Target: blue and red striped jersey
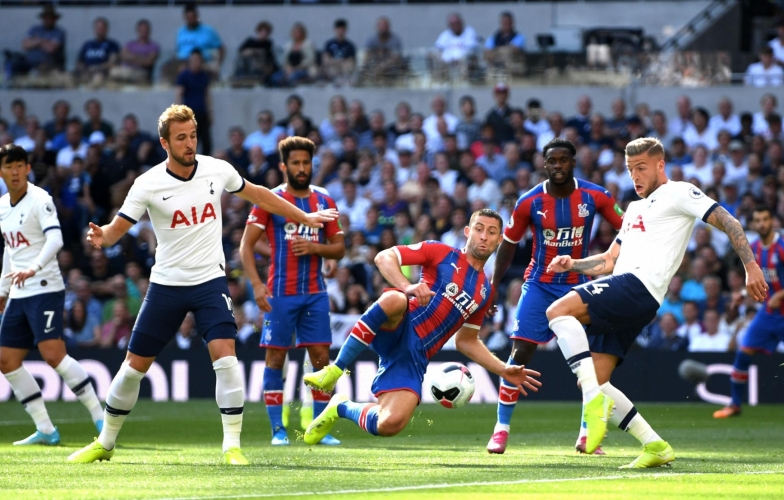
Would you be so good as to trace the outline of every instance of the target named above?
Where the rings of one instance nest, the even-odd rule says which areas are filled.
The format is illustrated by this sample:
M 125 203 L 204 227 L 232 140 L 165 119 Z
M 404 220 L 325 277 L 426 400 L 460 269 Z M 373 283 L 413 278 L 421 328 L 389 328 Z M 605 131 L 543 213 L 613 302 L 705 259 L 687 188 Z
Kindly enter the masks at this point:
M 533 235 L 533 248 L 532 259 L 525 272 L 524 279 L 546 283 L 563 284 L 577 284 L 586 282 L 591 278 L 578 273 L 547 273 L 546 268 L 556 255 L 569 255 L 575 259 L 585 258 L 588 254 L 589 238 L 591 234 L 595 216 L 598 213 L 610 223 L 616 230 L 620 229 L 623 213 L 607 190 L 595 184 L 574 178 L 576 190 L 567 198 L 557 198 L 548 193 L 547 188 L 549 181 L 545 181 L 521 196 L 518 200 L 509 222 L 504 231 L 504 238 L 515 245 L 523 238 L 527 229 L 531 227 Z
M 318 293 L 327 291 L 322 271 L 322 259 L 319 255 L 295 256 L 291 248 L 291 242 L 296 239 L 304 239 L 321 244 L 328 243 L 328 239 L 343 232 L 337 219 L 324 224 L 323 228 L 310 228 L 279 215 L 272 214 L 254 205 L 246 224 L 255 224 L 265 231 L 271 250 L 268 286 L 273 297 Z M 311 186 L 311 195 L 306 198 L 299 198 L 287 193 L 285 184 L 271 190 L 276 194 L 305 212 L 310 213 L 331 208 L 336 208 L 336 204 L 323 188 Z
M 759 265 L 763 273 L 764 278 L 769 287 L 766 303 L 771 296 L 782 289 L 782 285 L 780 278 L 784 273 L 784 242 L 777 233 L 770 245 L 764 246 L 759 239 L 751 244 L 751 248 L 755 256 L 756 261 Z M 778 310 L 779 313 L 784 314 L 784 302 Z
M 463 326 L 479 329 L 494 293 L 489 280 L 483 270 L 477 270 L 472 267 L 461 249 L 456 249 L 436 241 L 426 241 L 415 245 L 393 247 L 402 266 L 417 265 L 422 267 L 420 281 L 425 283 L 436 294 L 426 306 L 421 307 L 416 298 L 409 299 L 409 308 L 413 327 L 422 342 L 428 360 Z

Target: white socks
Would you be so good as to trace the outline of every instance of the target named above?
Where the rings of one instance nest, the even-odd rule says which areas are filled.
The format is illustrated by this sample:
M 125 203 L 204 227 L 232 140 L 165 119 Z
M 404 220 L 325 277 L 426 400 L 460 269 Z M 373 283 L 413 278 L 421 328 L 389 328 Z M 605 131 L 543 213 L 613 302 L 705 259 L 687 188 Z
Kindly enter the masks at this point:
M 40 391 L 40 387 L 31 374 L 22 366 L 16 370 L 5 374 L 5 376 L 13 390 L 15 397 L 24 407 L 27 412 L 34 420 L 37 430 L 44 434 L 52 434 L 55 429 L 49 417 Z
M 628 432 L 636 438 L 644 445 L 656 441 L 661 441 L 662 439 L 652 428 L 647 422 L 637 411 L 633 404 L 623 393 L 608 382 L 602 385 L 601 389 L 603 393 L 612 398 L 615 402 L 615 410 L 610 418 L 611 423 Z
M 100 402 L 95 392 L 92 384 L 84 368 L 73 358 L 67 354 L 55 369 L 64 380 L 67 385 L 76 395 L 79 401 L 87 408 L 91 415 L 93 422 L 96 422 L 104 418 L 104 413 Z
M 111 384 L 106 401 L 106 407 L 104 415 L 104 426 L 98 440 L 105 449 L 110 450 L 114 448 L 117 436 L 127 416 L 136 404 L 139 395 L 140 383 L 145 374 L 134 369 L 126 362 L 124 362 Z
M 504 431 L 508 433 L 510 432 L 510 425 L 508 424 L 502 424 L 497 422 L 493 431 L 494 434 L 501 431 Z
M 216 375 L 216 401 L 220 410 L 224 433 L 223 448 L 224 452 L 231 448 L 240 448 L 240 436 L 242 427 L 244 400 L 244 390 L 243 375 L 236 356 L 226 356 L 215 361 L 213 365 Z
M 588 341 L 582 325 L 577 319 L 571 316 L 564 316 L 553 319 L 549 324 L 549 328 L 556 334 L 558 344 L 572 371 L 576 374 L 582 390 L 584 403 L 590 401 L 601 392 L 596 375 L 593 361 L 590 354 Z

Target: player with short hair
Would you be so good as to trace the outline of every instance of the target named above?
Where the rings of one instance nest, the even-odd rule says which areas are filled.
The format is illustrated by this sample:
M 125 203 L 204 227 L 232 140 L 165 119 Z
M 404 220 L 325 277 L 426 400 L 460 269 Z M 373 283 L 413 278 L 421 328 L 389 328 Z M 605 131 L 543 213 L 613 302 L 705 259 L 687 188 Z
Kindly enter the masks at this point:
M 623 360 L 641 330 L 654 319 L 666 293 L 670 281 L 681 263 L 697 217 L 726 233 L 746 268 L 748 293 L 756 300 L 761 301 L 766 297 L 767 285 L 739 222 L 698 188 L 689 183 L 668 180 L 665 171 L 664 148 L 657 138 L 640 138 L 629 143 L 626 148 L 626 163 L 636 191 L 642 199 L 631 203 L 627 208 L 621 232 L 605 253 L 576 261 L 566 254 L 555 257 L 548 267 L 549 272 L 571 271 L 590 275 L 613 274 L 576 287 L 548 308 L 547 313 L 550 327 L 560 339 L 563 334 L 569 340 L 562 347 L 584 391 L 606 394 L 615 404 L 615 412 L 609 417 L 609 421 L 630 433 L 644 445 L 641 455 L 623 468 L 645 468 L 662 466 L 676 459 L 672 447 L 658 435 L 638 412 L 631 401 L 609 382 L 612 372 Z M 583 325 L 587 326 L 590 342 L 584 341 Z
M 307 214 L 265 188 L 246 182 L 229 163 L 207 156 L 197 155 L 197 125 L 192 109 L 182 105 L 172 105 L 159 117 L 158 128 L 161 146 L 167 151 L 167 159 L 137 178 L 117 215 L 110 224 L 99 227 L 91 223 L 87 239 L 96 248 L 112 246 L 147 212 L 157 238 L 156 262 L 152 269 L 150 284 L 131 336 L 125 361 L 112 382 L 106 402 L 105 425 L 100 435 L 94 442 L 69 456 L 67 461 L 85 463 L 109 459 L 114 455 L 116 438 L 125 420 L 137 401 L 141 380 L 159 353 L 173 338 L 186 314 L 193 311 L 200 332 L 205 338 L 216 375 L 216 397 L 223 425 L 223 458 L 228 465 L 244 465 L 248 464 L 239 447 L 244 401 L 243 375 L 235 354 L 236 326 L 227 282 L 222 242 L 221 196 L 224 189 L 275 214 L 280 214 L 308 227 L 317 227 L 337 217 L 333 210 Z
M 275 215 L 260 207 L 254 207 L 250 213 L 240 247 L 240 253 L 245 271 L 254 289 L 254 295 L 260 309 L 266 313 L 260 346 L 266 348 L 263 386 L 265 403 L 272 428 L 272 446 L 289 445 L 287 432 L 283 422 L 283 369 L 287 352 L 292 343 L 292 333 L 296 331 L 296 347 L 306 347 L 314 369 L 321 369 L 329 363 L 329 348 L 332 340 L 329 325 L 329 301 L 322 269 L 323 259 L 342 259 L 345 253 L 344 234 L 337 219 L 326 223 L 323 231 L 302 225 L 285 216 Z M 327 208 L 336 209 L 335 202 L 324 189 L 310 184 L 312 176 L 312 162 L 315 146 L 308 138 L 290 137 L 279 142 L 280 166 L 288 182 L 271 191 L 308 214 Z M 262 235 L 266 236 L 270 249 L 271 259 L 267 286 L 261 282 L 256 268 L 254 248 Z M 331 394 L 313 389 L 313 415 L 318 415 L 328 404 Z M 341 443 L 328 434 L 321 440 L 322 444 L 336 445 Z
M 588 244 L 596 215 L 602 215 L 617 231 L 621 226 L 623 213 L 607 190 L 597 185 L 574 177 L 576 149 L 570 141 L 556 138 L 545 145 L 543 151 L 548 179 L 521 196 L 504 231 L 504 239 L 499 248 L 491 281 L 495 284 L 503 278 L 509 268 L 518 244 L 530 226 L 534 237 L 532 258 L 525 272 L 525 281 L 516 311 L 513 331 L 510 336 L 512 340 L 512 352 L 507 364 L 529 366 L 538 345 L 548 343 L 555 335 L 549 328 L 545 312 L 549 305 L 569 292 L 574 285 L 588 282 L 588 277 L 571 273 L 552 274 L 546 270 L 547 265 L 556 255 L 569 255 L 576 259 L 588 256 Z M 497 409 L 497 422 L 487 448 L 488 453 L 501 454 L 505 452 L 509 434 L 511 417 L 520 394 L 515 387 L 501 379 Z M 576 446 L 577 451 L 586 452 L 587 424 L 582 427 Z M 598 447 L 593 453 L 604 454 Z
M 753 355 L 761 351 L 769 354 L 775 351 L 779 342 L 784 341 L 784 287 L 781 282 L 781 276 L 784 276 L 784 241 L 773 227 L 774 217 L 772 211 L 767 206 L 757 206 L 753 212 L 752 225 L 759 235 L 759 239 L 750 245 L 756 261 L 762 269 L 769 292 L 764 305 L 757 313 L 739 343 L 730 378 L 731 386 L 731 404 L 713 413 L 713 418 L 725 418 L 740 415 L 742 403 L 746 396 L 748 379 L 748 371 Z
M 0 311 L 2 318 L 0 325 L 0 369 L 9 383 L 15 396 L 35 422 L 37 432 L 13 445 L 60 445 L 60 434 L 49 418 L 38 383 L 22 364 L 31 349 L 37 347 L 42 357 L 64 380 L 66 384 L 89 411 L 99 433 L 103 425 L 103 410 L 86 371 L 76 360 L 67 354 L 63 336 L 64 284 L 56 256 L 63 244 L 61 229 L 53 200 L 46 191 L 28 182 L 27 178 L 31 170 L 27 153 L 22 147 L 10 144 L 0 149 L 0 174 L 9 192 L 0 197 L 0 228 L 5 242 L 0 287 Z
M 539 374 L 522 366 L 508 366 L 494 356 L 478 338 L 478 332 L 492 300 L 493 288 L 483 269 L 487 260 L 495 251 L 501 241 L 503 222 L 499 214 L 489 208 L 474 212 L 464 233 L 468 241 L 463 249 L 456 249 L 438 242 L 429 241 L 407 246 L 396 246 L 378 253 L 374 261 L 384 278 L 395 288 L 387 290 L 361 317 L 344 343 L 334 364 L 304 377 L 306 385 L 325 391 L 331 391 L 346 368 L 368 346 L 380 356 L 379 370 L 371 388 L 379 403 L 360 404 L 352 402 L 344 395 L 334 395 L 327 407 L 309 426 L 304 437 L 306 444 L 315 444 L 328 433 L 338 418 L 349 418 L 371 435 L 392 436 L 402 431 L 409 422 L 420 399 L 422 385 L 428 361 L 454 335 L 457 349 L 489 371 L 506 379 L 526 395 L 525 387 L 536 392 L 541 384 L 531 377 Z M 422 269 L 419 283 L 412 285 L 402 272 L 401 266 L 420 265 Z

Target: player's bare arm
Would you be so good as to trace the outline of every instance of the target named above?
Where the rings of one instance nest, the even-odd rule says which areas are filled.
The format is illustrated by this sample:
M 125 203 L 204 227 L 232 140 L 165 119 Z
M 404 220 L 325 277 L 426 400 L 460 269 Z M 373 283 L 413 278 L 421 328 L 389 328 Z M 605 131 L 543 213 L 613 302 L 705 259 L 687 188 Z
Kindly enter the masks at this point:
M 263 230 L 259 227 L 253 224 L 247 224 L 240 245 L 240 255 L 244 270 L 253 288 L 255 300 L 259 308 L 266 313 L 272 310 L 268 300 L 271 296 L 268 288 L 262 281 L 257 270 L 255 258 L 255 248 L 259 240 L 261 240 L 263 235 Z
M 268 212 L 286 217 L 306 226 L 316 228 L 322 228 L 324 223 L 337 219 L 339 215 L 337 209 L 328 209 L 311 213 L 306 213 L 266 188 L 261 186 L 246 182 L 243 190 L 235 194 L 241 198 L 253 203 L 262 209 Z
M 594 276 L 612 273 L 620 251 L 620 245 L 616 240 L 611 245 L 609 249 L 604 253 L 588 257 L 584 259 L 573 259 L 567 255 L 560 255 L 555 257 L 548 266 L 547 271 L 557 273 L 569 271 Z
M 103 247 L 111 247 L 130 230 L 133 224 L 123 217 L 115 216 L 111 223 L 102 226 L 98 226 L 91 222 L 89 224 L 89 228 L 86 239 L 93 247 L 99 249 Z
M 492 276 L 490 278 L 491 284 L 495 284 L 498 280 L 499 283 L 509 268 L 514 257 L 516 249 L 516 245 L 504 239 L 498 248 Z M 497 305 L 496 307 L 498 291 L 496 286 L 495 292 L 491 298 L 491 305 L 488 309 L 486 315 L 488 317 L 494 317 L 497 311 Z M 496 280 L 495 276 L 499 277 L 497 281 Z
M 291 246 L 293 253 L 298 257 L 309 255 L 317 255 L 326 259 L 342 259 L 345 254 L 344 234 L 337 234 L 328 238 L 328 243 L 318 243 L 302 238 L 298 238 L 292 241 Z
M 525 395 L 529 395 L 526 389 L 535 392 L 541 387 L 541 382 L 532 377 L 539 377 L 540 373 L 526 368 L 521 365 L 507 365 L 493 354 L 478 337 L 478 329 L 462 326 L 455 335 L 456 349 L 489 371 L 502 377 L 517 387 Z
M 420 306 L 426 306 L 435 294 L 425 283 L 411 284 L 402 272 L 400 262 L 397 253 L 392 249 L 387 249 L 378 253 L 374 260 L 374 262 L 385 279 L 389 283 L 394 287 L 403 291 L 406 295 L 418 298 Z
M 763 275 L 762 271 L 756 262 L 755 258 L 740 222 L 736 219 L 723 208 L 719 206 L 708 215 L 707 223 L 723 231 L 728 236 L 733 247 L 743 263 L 746 271 L 746 285 L 749 293 L 757 302 L 763 302 L 767 295 L 768 287 Z

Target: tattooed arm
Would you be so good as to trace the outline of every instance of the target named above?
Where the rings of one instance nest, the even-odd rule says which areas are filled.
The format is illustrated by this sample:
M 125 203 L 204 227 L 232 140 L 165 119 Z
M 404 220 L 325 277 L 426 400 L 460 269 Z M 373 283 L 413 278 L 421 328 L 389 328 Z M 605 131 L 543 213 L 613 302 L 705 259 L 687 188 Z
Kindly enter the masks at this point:
M 556 273 L 569 271 L 576 272 L 590 276 L 594 276 L 612 273 L 620 251 L 620 243 L 616 238 L 606 252 L 583 259 L 574 260 L 569 255 L 560 255 L 555 257 L 548 266 L 547 271 Z
M 736 219 L 723 208 L 719 206 L 711 212 L 706 221 L 709 224 L 723 231 L 728 237 L 733 247 L 743 263 L 746 271 L 746 284 L 748 292 L 754 299 L 763 303 L 767 295 L 768 287 L 761 270 L 750 247 L 742 227 L 738 220 Z

